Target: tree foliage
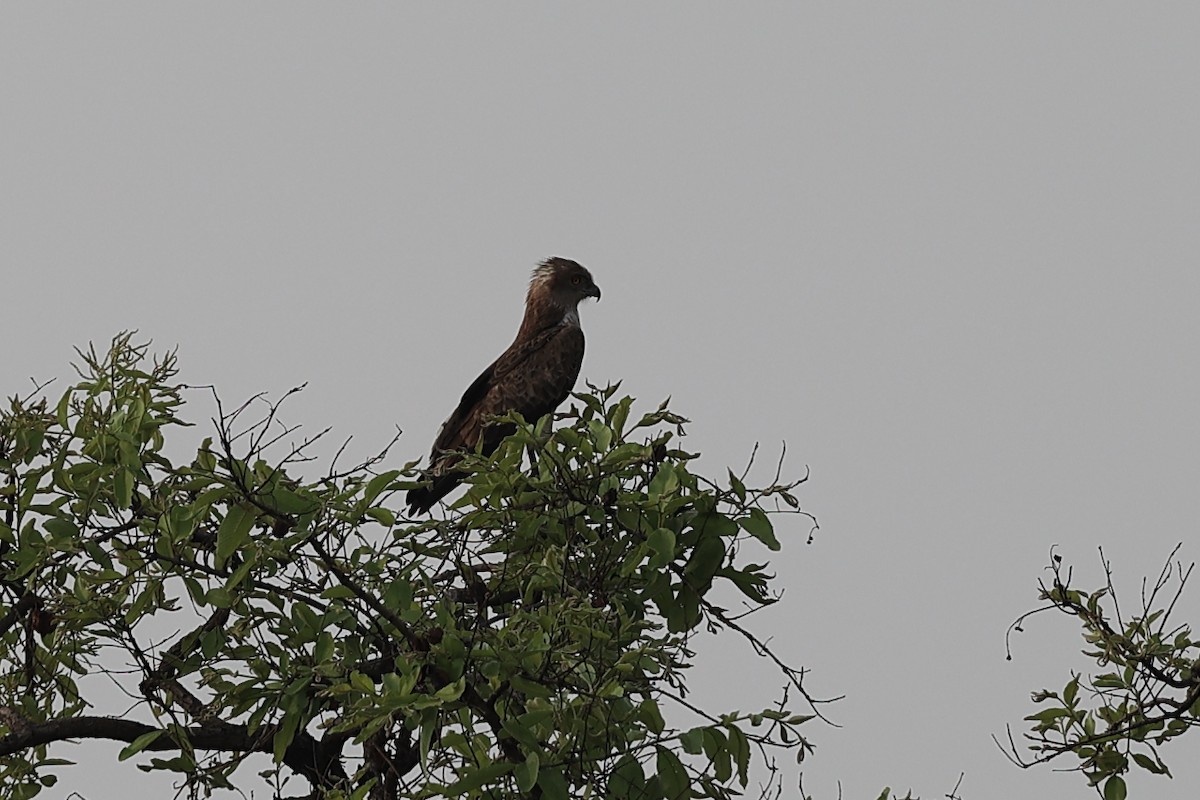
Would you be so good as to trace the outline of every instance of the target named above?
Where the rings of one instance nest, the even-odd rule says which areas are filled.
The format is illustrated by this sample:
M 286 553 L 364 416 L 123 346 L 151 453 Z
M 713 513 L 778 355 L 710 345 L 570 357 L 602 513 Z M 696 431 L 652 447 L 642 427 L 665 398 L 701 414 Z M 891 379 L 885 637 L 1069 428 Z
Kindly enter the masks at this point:
M 279 423 L 279 406 L 258 398 L 228 411 L 217 401 L 213 435 L 181 459 L 187 388 L 178 384 L 175 355 L 158 356 L 123 334 L 107 352 L 81 351 L 80 380 L 52 404 L 41 391 L 12 399 L 0 422 L 0 798 L 23 800 L 54 784 L 64 741 L 94 738 L 124 742 L 120 755 L 144 770 L 172 772 L 191 797 L 246 784 L 247 763 L 255 753 L 275 796 L 382 798 L 729 798 L 748 787 L 751 762 L 783 749 L 802 757 L 812 748 L 801 727 L 818 713 L 798 671 L 785 665 L 746 626 L 743 616 L 776 600 L 764 556 L 780 548 L 775 526 L 780 514 L 802 514 L 792 481 L 754 489 L 732 472 L 718 482 L 693 470 L 695 456 L 677 446 L 684 420 L 664 406 L 642 415 L 613 386 L 578 395 L 552 432 L 548 420 L 524 422 L 493 456 L 469 455 L 467 490 L 443 515 L 418 521 L 401 516 L 401 494 L 420 480 L 416 463 L 390 468 L 387 448 L 361 465 L 317 467 L 316 442 Z M 745 642 L 748 656 L 774 660 L 784 688 L 776 704 L 757 712 L 702 708 L 686 696 L 692 637 L 702 629 Z
M 1073 673 L 1061 690 L 1041 690 L 1032 697 L 1042 709 L 1026 717 L 1032 729 L 1025 737 L 1033 757 L 1024 757 L 1010 734 L 1007 748 L 1012 760 L 1022 767 L 1074 758 L 1076 766 L 1107 800 L 1125 800 L 1127 788 L 1124 776 L 1134 767 L 1159 775 L 1171 775 L 1159 752 L 1162 746 L 1200 724 L 1200 641 L 1194 639 L 1190 626 L 1172 621 L 1172 614 L 1195 565 L 1177 562 L 1178 545 L 1155 580 L 1144 582 L 1140 603 L 1130 616 L 1123 612 L 1113 585 L 1111 564 L 1100 553 L 1107 581 L 1098 590 L 1086 591 L 1072 586 L 1073 574 L 1057 554 L 1052 554 L 1049 581 L 1040 582 L 1040 596 L 1046 605 L 1021 617 L 1012 628 L 1018 632 L 1028 616 L 1053 609 L 1077 619 L 1087 646 L 1083 653 L 1094 660 L 1100 672 L 1089 675 Z

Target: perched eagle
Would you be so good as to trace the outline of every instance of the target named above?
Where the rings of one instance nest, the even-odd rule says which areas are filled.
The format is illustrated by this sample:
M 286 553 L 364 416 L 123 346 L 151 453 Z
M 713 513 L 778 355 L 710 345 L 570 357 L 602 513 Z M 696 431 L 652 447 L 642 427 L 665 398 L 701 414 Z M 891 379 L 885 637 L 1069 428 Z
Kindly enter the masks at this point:
M 482 452 L 489 455 L 512 430 L 512 425 L 488 424 L 491 417 L 517 411 L 530 423 L 553 411 L 569 394 L 578 376 L 584 352 L 584 336 L 580 326 L 578 304 L 587 297 L 600 298 L 601 293 L 588 270 L 573 260 L 556 257 L 544 261 L 534 270 L 527 295 L 524 316 L 513 343 L 465 391 L 458 406 L 442 426 L 432 448 L 429 467 L 424 474 L 430 484 L 410 490 L 406 498 L 410 513 L 424 513 L 461 482 L 463 474 L 453 468 L 465 451 L 473 451 L 482 442 Z

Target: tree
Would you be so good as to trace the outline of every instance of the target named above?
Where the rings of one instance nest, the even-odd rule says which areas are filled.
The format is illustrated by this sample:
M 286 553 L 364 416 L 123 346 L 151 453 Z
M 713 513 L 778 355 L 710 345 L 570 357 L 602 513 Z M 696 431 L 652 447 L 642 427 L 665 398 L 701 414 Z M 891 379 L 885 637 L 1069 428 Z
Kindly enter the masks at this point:
M 244 783 L 247 760 L 259 753 L 274 794 L 323 798 L 729 798 L 747 785 L 751 761 L 782 749 L 803 757 L 812 747 L 799 727 L 819 713 L 797 670 L 786 665 L 745 625 L 744 616 L 775 601 L 762 551 L 779 549 L 772 519 L 802 512 L 793 491 L 803 480 L 753 488 L 731 472 L 719 482 L 692 471 L 693 455 L 676 447 L 685 420 L 663 406 L 638 418 L 615 386 L 580 394 L 559 425 L 516 419 L 517 431 L 491 457 L 467 456 L 468 491 L 440 518 L 416 521 L 399 516 L 400 493 L 417 484 L 417 464 L 388 469 L 388 447 L 363 464 L 342 468 L 337 457 L 315 478 L 314 442 L 279 422 L 280 406 L 260 397 L 227 411 L 216 396 L 215 430 L 186 461 L 175 461 L 187 388 L 178 384 L 175 354 L 156 357 L 125 333 L 105 353 L 81 352 L 80 379 L 52 406 L 41 390 L 13 399 L 0 419 L 0 798 L 28 799 L 54 783 L 60 741 L 90 738 L 117 740 L 141 769 L 172 771 L 191 797 Z M 707 709 L 686 698 L 691 636 L 702 629 L 745 640 L 752 653 L 777 664 L 784 689 L 776 704 L 758 713 Z M 119 714 L 96 713 L 113 683 L 133 701 Z M 691 728 L 666 724 L 671 717 L 691 716 Z
M 1155 580 L 1143 582 L 1142 600 L 1131 616 L 1123 613 L 1113 583 L 1111 566 L 1100 550 L 1106 581 L 1098 590 L 1086 591 L 1072 587 L 1073 570 L 1053 551 L 1049 568 L 1051 580 L 1039 582 L 1040 598 L 1047 604 L 1018 618 L 1009 631 L 1019 631 L 1030 616 L 1045 611 L 1057 611 L 1077 619 L 1087 646 L 1083 654 L 1095 661 L 1101 672 L 1092 676 L 1073 673 L 1061 691 L 1043 690 L 1033 694 L 1033 701 L 1045 708 L 1025 718 L 1033 725 L 1025 737 L 1034 756 L 1024 757 L 1010 732 L 1006 749 L 1012 761 L 1023 768 L 1075 757 L 1076 767 L 1106 800 L 1124 800 L 1127 791 L 1124 776 L 1134 766 L 1159 775 L 1171 775 L 1159 752 L 1163 745 L 1200 724 L 1200 641 L 1195 640 L 1190 627 L 1170 619 L 1195 565 L 1177 562 L 1178 545 Z

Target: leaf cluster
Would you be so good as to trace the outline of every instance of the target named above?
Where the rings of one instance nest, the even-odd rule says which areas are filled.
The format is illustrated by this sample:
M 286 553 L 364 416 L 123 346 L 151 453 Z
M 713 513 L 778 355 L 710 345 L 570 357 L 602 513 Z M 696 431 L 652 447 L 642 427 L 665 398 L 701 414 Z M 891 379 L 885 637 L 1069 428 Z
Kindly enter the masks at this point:
M 1107 584 L 1092 592 L 1072 587 L 1072 572 L 1057 554 L 1052 554 L 1049 581 L 1040 583 L 1040 595 L 1047 605 L 1020 618 L 1012 628 L 1019 632 L 1024 619 L 1039 611 L 1054 610 L 1077 618 L 1086 646 L 1084 654 L 1094 660 L 1100 670 L 1094 675 L 1073 674 L 1061 690 L 1044 690 L 1033 694 L 1033 701 L 1044 708 L 1024 718 L 1032 725 L 1026 737 L 1035 757 L 1023 759 L 1010 736 L 1008 750 L 1013 761 L 1024 767 L 1069 756 L 1106 800 L 1124 800 L 1127 790 L 1125 776 L 1134 766 L 1157 775 L 1171 775 L 1160 754 L 1161 747 L 1200 723 L 1200 645 L 1188 625 L 1171 623 L 1171 615 L 1194 566 L 1176 563 L 1177 545 L 1154 584 L 1144 585 L 1139 610 L 1127 618 L 1123 613 L 1113 585 L 1111 567 L 1100 551 Z

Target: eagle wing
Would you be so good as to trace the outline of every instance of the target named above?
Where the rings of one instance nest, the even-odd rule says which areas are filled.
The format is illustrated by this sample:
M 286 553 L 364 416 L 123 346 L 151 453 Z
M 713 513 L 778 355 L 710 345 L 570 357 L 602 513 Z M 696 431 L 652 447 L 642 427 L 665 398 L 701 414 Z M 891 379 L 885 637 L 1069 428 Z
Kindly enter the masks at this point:
M 491 417 L 517 410 L 530 423 L 553 411 L 565 399 L 573 388 L 581 367 L 584 349 L 584 334 L 577 325 L 562 323 L 539 333 L 525 341 L 516 342 L 474 380 L 464 393 L 457 407 L 443 425 L 432 448 L 429 474 L 434 481 L 428 490 L 416 489 L 409 493 L 409 504 L 416 510 L 426 510 L 456 486 L 462 478 L 453 468 L 464 452 L 474 450 L 483 439 L 483 453 L 491 453 L 514 428 L 510 425 L 488 424 Z

